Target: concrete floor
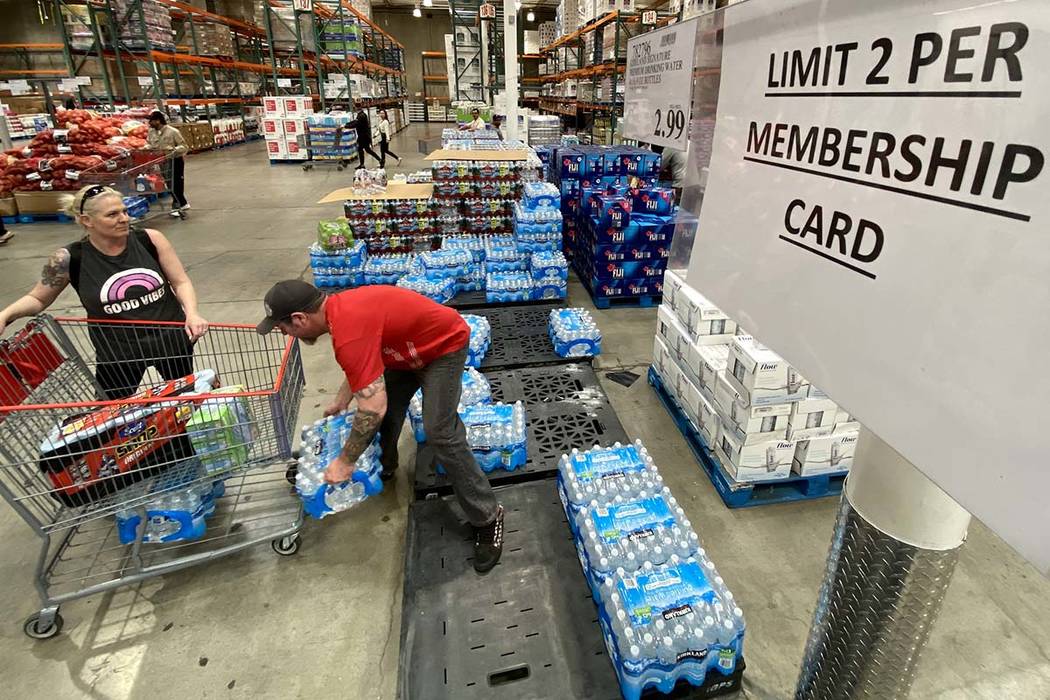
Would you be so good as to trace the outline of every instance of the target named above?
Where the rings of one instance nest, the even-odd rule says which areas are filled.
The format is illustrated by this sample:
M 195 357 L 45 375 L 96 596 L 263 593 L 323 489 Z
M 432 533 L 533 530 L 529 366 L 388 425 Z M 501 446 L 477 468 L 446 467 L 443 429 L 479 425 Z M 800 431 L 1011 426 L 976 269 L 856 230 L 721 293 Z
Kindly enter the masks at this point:
M 282 559 L 264 545 L 225 560 L 62 606 L 66 630 L 52 641 L 32 642 L 22 634 L 22 621 L 39 606 L 32 580 L 39 542 L 9 507 L 0 507 L 0 603 L 4 698 L 394 698 L 396 693 L 405 525 L 413 450 L 406 431 L 401 452 L 407 464 L 393 487 L 347 516 L 306 523 L 299 555 Z M 732 511 L 725 508 L 643 378 L 626 388 L 609 381 L 604 385 L 629 435 L 644 440 L 744 609 L 748 620 L 746 698 L 783 698 L 791 696 L 825 561 L 837 505 L 835 499 Z M 304 249 L 313 238 L 316 220 L 340 216 L 340 205 L 313 205 L 323 194 L 350 183 L 350 173 L 322 168 L 306 174 L 294 166 L 269 166 L 260 142 L 189 158 L 187 194 L 194 208 L 188 221 L 162 221 L 157 225 L 170 237 L 196 285 L 205 317 L 212 321 L 255 322 L 261 311 L 261 297 L 272 281 L 303 275 L 306 267 Z M 975 522 L 913 689 L 915 698 L 1050 698 L 1050 584 L 980 523 Z M 4 304 L 30 287 L 50 251 L 78 236 L 72 225 L 37 224 L 16 227 L 17 237 L 0 251 L 0 299 Z M 642 375 L 650 360 L 656 310 L 629 309 L 597 312 L 606 351 L 597 364 L 603 369 L 630 368 Z M 301 418 L 314 419 L 341 376 L 328 347 L 303 348 L 308 385 Z M 395 137 L 393 148 L 405 158 L 401 172 L 424 167 L 416 139 L 440 130 L 418 125 Z M 79 310 L 75 295 L 67 290 L 56 304 L 56 311 Z M 576 281 L 570 287 L 570 303 L 593 308 Z

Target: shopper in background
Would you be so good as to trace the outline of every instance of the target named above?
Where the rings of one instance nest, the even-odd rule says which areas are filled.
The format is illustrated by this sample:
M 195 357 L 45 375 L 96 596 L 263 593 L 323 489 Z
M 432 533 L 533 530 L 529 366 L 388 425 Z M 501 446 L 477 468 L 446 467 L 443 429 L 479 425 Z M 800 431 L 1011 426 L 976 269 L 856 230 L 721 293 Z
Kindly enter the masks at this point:
M 472 110 L 472 120 L 465 128 L 472 131 L 482 130 L 486 128 L 486 122 L 481 118 L 479 109 L 476 108 Z
M 147 133 L 147 145 L 150 149 L 162 151 L 171 156 L 172 160 L 172 217 L 180 217 L 182 212 L 191 208 L 184 195 L 185 162 L 183 157 L 189 150 L 184 138 L 180 131 L 167 123 L 166 115 L 159 110 L 154 110 L 149 117 L 149 129 Z
M 0 218 L 0 245 L 4 245 L 8 243 L 14 235 L 14 232 L 8 231 L 1 217 Z
M 354 123 L 357 134 L 359 162 L 359 168 L 365 168 L 365 152 L 369 154 L 383 167 L 384 160 L 371 149 L 372 137 L 370 123 L 366 110 L 359 108 L 356 119 Z
M 380 167 L 385 168 L 385 164 L 387 155 L 392 156 L 400 166 L 401 159 L 398 155 L 389 149 L 389 143 L 392 136 L 392 130 L 387 111 L 384 109 L 379 111 L 380 122 L 378 126 L 381 140 L 380 145 L 380 150 L 381 156 L 380 163 Z
M 659 145 L 652 145 L 651 150 L 661 155 L 661 167 L 659 177 L 660 181 L 669 182 L 674 191 L 676 203 L 680 204 L 688 160 L 688 152 L 666 147 Z
M 501 124 L 501 117 L 498 115 L 492 115 L 492 129 L 496 132 L 498 140 L 504 140 L 504 136 L 500 128 Z
M 88 332 L 96 353 L 96 377 L 107 399 L 116 400 L 135 393 L 147 368 L 153 365 L 166 381 L 192 373 L 193 343 L 208 330 L 208 322 L 199 314 L 194 287 L 167 237 L 154 229 L 132 229 L 121 193 L 102 185 L 92 185 L 79 190 L 69 211 L 86 234 L 81 239 L 55 251 L 43 268 L 40 280 L 30 292 L 0 312 L 0 334 L 13 320 L 41 313 L 55 301 L 68 284 L 73 286 L 90 319 L 130 321 L 177 322 L 171 327 L 147 325 L 140 327 L 107 323 L 89 324 Z
M 458 501 L 474 530 L 474 567 L 480 574 L 493 568 L 501 557 L 503 534 L 503 510 L 472 453 L 458 409 L 470 332 L 461 314 L 410 290 L 385 285 L 367 286 L 328 296 L 302 280 L 290 280 L 276 283 L 265 296 L 266 317 L 256 327 L 263 335 L 276 328 L 309 344 L 330 333 L 335 356 L 346 377 L 325 415 L 332 415 L 347 409 L 353 397 L 357 401 L 351 432 L 339 458 L 328 466 L 325 477 L 330 484 L 349 480 L 357 460 L 379 431 L 383 481 L 393 478 L 398 462 L 397 446 L 411 398 L 418 388 L 423 390 L 423 421 L 428 442 L 452 483 Z

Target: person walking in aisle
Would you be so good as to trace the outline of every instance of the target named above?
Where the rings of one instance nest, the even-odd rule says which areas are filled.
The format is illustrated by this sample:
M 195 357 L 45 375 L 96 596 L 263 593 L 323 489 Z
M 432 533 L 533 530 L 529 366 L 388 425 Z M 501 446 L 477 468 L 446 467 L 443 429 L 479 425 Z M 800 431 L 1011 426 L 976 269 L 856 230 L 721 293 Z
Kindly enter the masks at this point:
M 208 330 L 208 322 L 199 314 L 195 289 L 169 240 L 155 229 L 132 229 L 121 193 L 100 184 L 82 188 L 75 196 L 69 212 L 83 228 L 84 237 L 53 252 L 43 269 L 38 283 L 25 295 L 0 312 L 0 334 L 15 319 L 36 315 L 48 308 L 68 285 L 72 285 L 90 319 L 103 321 L 88 324 L 88 333 L 96 354 L 96 378 L 107 400 L 126 398 L 136 392 L 148 367 L 153 366 L 168 382 L 193 372 L 193 343 Z M 156 325 L 135 326 L 109 323 L 113 321 L 176 322 L 171 327 Z
M 147 145 L 150 149 L 162 151 L 171 156 L 172 160 L 172 175 L 171 179 L 172 201 L 172 207 L 171 216 L 176 217 L 181 217 L 184 211 L 190 209 L 184 193 L 185 167 L 184 156 L 189 150 L 184 138 L 180 131 L 167 123 L 167 117 L 159 110 L 154 110 L 149 117 L 149 129 L 147 133 Z
M 365 168 L 365 152 L 369 154 L 383 167 L 383 159 L 373 151 L 371 147 L 372 139 L 370 123 L 366 110 L 359 108 L 357 116 L 354 123 L 357 134 L 359 162 L 359 168 Z
M 392 136 L 392 130 L 387 111 L 384 109 L 379 112 L 380 121 L 378 126 L 381 140 L 380 145 L 381 160 L 380 167 L 385 168 L 385 163 L 387 155 L 392 156 L 400 166 L 401 159 L 398 155 L 389 149 L 389 142 Z
M 14 236 L 14 232 L 8 231 L 1 217 L 0 218 L 0 245 L 4 245 L 8 243 Z
M 263 335 L 275 329 L 310 344 L 330 333 L 335 357 L 346 376 L 332 404 L 324 411 L 328 416 L 346 410 L 352 398 L 356 398 L 356 411 L 349 437 L 339 457 L 328 466 L 325 477 L 329 483 L 340 483 L 350 479 L 355 463 L 379 431 L 383 481 L 393 478 L 398 464 L 397 446 L 412 395 L 421 387 L 423 394 L 423 420 L 428 442 L 453 485 L 456 498 L 474 529 L 474 567 L 480 574 L 491 570 L 501 557 L 503 538 L 503 510 L 473 455 L 458 410 L 470 334 L 469 328 L 459 313 L 410 290 L 388 285 L 367 286 L 328 296 L 302 280 L 289 280 L 276 283 L 264 297 L 265 317 L 256 328 Z

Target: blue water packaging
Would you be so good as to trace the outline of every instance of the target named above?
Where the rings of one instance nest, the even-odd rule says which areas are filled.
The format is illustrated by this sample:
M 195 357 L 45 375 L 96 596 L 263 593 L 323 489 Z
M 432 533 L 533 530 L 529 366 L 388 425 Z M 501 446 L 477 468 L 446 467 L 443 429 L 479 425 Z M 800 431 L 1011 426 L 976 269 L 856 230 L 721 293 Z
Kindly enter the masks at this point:
M 403 254 L 376 255 L 368 257 L 363 268 L 364 284 L 371 285 L 381 284 L 396 285 L 399 279 L 408 273 L 414 262 L 415 255 L 401 253 Z
M 442 249 L 462 249 L 470 251 L 472 258 L 475 263 L 484 261 L 485 257 L 485 240 L 482 236 L 474 235 L 449 235 L 442 238 Z
M 531 209 L 542 208 L 554 208 L 558 206 L 560 202 L 560 191 L 555 185 L 545 182 L 528 182 L 524 184 L 523 193 L 523 200 L 525 207 Z
M 651 187 L 636 190 L 633 194 L 633 212 L 660 215 L 666 215 L 672 212 L 674 204 L 674 192 L 672 188 L 658 187 Z
M 494 272 L 489 274 L 486 279 L 486 301 L 490 303 L 502 303 L 527 301 L 532 299 L 533 281 L 529 273 L 522 271 L 513 272 Z M 524 261 L 526 266 L 528 261 Z
M 203 466 L 194 459 L 190 467 L 164 475 L 153 484 L 152 489 L 159 494 L 138 506 L 118 510 L 115 514 L 117 536 L 122 545 L 133 543 L 138 535 L 138 529 L 144 519 L 142 542 L 148 544 L 157 544 L 197 539 L 205 534 L 207 518 L 215 512 L 217 499 L 223 495 L 225 490 L 222 480 L 201 480 L 205 475 Z
M 527 445 L 526 419 L 523 402 L 519 401 L 512 404 L 499 403 L 491 404 L 477 404 L 465 407 L 460 414 L 466 429 L 468 442 L 481 469 L 486 473 L 498 469 L 513 471 L 523 466 L 527 460 Z M 437 467 L 438 473 L 445 473 L 440 463 Z
M 601 351 L 601 332 L 588 311 L 581 308 L 562 308 L 552 310 L 548 319 L 548 331 L 556 354 L 562 357 L 585 357 L 598 355 Z
M 479 404 L 486 404 L 491 402 L 491 390 L 489 382 L 485 376 L 472 367 L 467 367 L 463 373 L 459 409 L 462 414 L 464 407 Z M 410 401 L 408 411 L 408 415 L 415 439 L 421 443 L 426 441 L 426 435 L 423 420 L 423 399 L 421 390 L 417 390 Z
M 455 277 L 450 276 L 434 279 L 418 274 L 410 274 L 398 279 L 397 286 L 415 291 L 439 303 L 446 303 L 456 295 L 457 285 Z
M 551 278 L 560 278 L 564 280 L 568 280 L 568 263 L 563 253 L 559 250 L 553 251 L 541 251 L 535 252 L 530 255 L 529 267 L 530 273 L 534 280 L 543 280 Z
M 467 367 L 480 367 L 480 366 L 491 343 L 491 326 L 489 320 L 484 316 L 472 314 L 463 314 L 463 318 L 467 323 L 470 330 L 470 338 L 468 348 Z
M 455 277 L 466 277 L 474 265 L 473 255 L 469 250 L 456 248 L 444 248 L 439 250 L 420 253 L 417 257 L 417 265 L 421 267 L 423 274 L 431 278 L 450 276 Z
M 351 410 L 315 422 L 302 428 L 300 450 L 295 487 L 303 502 L 305 512 L 312 517 L 319 519 L 336 512 L 341 512 L 382 491 L 379 437 L 378 433 L 356 462 L 350 480 L 336 485 L 325 483 L 324 474 L 331 461 L 340 454 L 351 430 L 355 411 Z

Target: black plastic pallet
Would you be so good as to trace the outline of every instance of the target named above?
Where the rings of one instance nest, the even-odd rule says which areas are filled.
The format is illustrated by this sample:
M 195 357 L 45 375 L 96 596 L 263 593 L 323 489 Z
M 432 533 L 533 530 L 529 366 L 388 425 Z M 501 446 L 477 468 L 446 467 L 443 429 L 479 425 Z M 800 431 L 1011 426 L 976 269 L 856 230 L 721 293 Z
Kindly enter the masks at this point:
M 479 308 L 467 311 L 469 313 L 484 316 L 489 320 L 491 327 L 491 344 L 481 365 L 482 370 L 571 363 L 577 363 L 588 359 L 560 357 L 556 354 L 548 333 L 548 321 L 551 310 L 566 306 L 560 301 L 556 304 L 521 305 Z
M 497 495 L 505 509 L 504 548 L 501 562 L 483 577 L 472 571 L 472 530 L 443 499 L 409 504 L 398 684 L 398 697 L 404 700 L 515 700 L 527 698 L 567 698 L 613 700 L 622 696 L 597 621 L 598 614 L 579 565 L 576 550 L 552 479 L 497 489 Z M 680 684 L 672 694 L 644 693 L 643 698 L 706 698 L 738 691 L 744 667 L 742 659 L 732 677 L 712 674 L 704 687 Z
M 468 310 L 489 307 L 524 306 L 557 306 L 564 305 L 564 299 L 547 299 L 528 301 L 504 302 L 488 302 L 485 291 L 466 291 L 458 294 L 445 305 L 461 310 Z
M 512 471 L 497 469 L 486 475 L 494 486 L 554 477 L 560 457 L 575 447 L 589 448 L 596 444 L 606 446 L 617 442 L 626 443 L 629 439 L 590 364 L 574 363 L 549 367 L 524 367 L 513 370 L 483 371 L 491 386 L 493 400 L 507 402 L 524 401 L 528 433 L 527 464 Z M 434 472 L 434 451 L 424 442 L 417 446 L 415 473 L 415 495 L 418 500 L 452 493 L 452 487 L 446 476 Z

